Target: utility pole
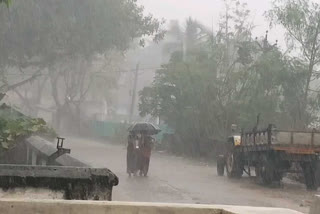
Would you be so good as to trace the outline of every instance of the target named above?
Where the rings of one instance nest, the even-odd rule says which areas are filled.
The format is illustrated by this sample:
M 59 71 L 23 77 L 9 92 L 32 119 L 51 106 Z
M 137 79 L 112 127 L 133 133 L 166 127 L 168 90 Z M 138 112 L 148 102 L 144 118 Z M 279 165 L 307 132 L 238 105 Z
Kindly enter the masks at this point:
M 135 74 L 134 79 L 134 83 L 132 93 L 132 99 L 130 109 L 130 113 L 129 122 L 132 122 L 132 118 L 134 113 L 135 102 L 136 98 L 136 93 L 138 80 L 139 70 L 139 62 L 136 66 Z

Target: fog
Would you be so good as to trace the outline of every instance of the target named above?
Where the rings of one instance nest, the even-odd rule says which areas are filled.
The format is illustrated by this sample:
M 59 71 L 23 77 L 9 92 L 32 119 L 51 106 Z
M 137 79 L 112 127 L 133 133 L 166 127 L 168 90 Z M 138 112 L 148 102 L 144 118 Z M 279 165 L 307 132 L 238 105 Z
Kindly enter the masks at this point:
M 150 13 L 154 15 L 158 18 L 164 18 L 168 20 L 178 20 L 182 23 L 184 23 L 186 18 L 191 17 L 196 19 L 211 29 L 218 30 L 219 17 L 224 14 L 224 5 L 223 1 L 217 0 L 187 0 L 182 5 L 180 0 L 166 0 L 160 1 L 144 0 L 140 0 L 139 3 L 145 7 L 146 13 Z M 254 34 L 255 36 L 259 36 L 264 35 L 265 31 L 269 29 L 269 22 L 264 18 L 264 13 L 271 8 L 272 0 L 264 0 L 260 1 L 252 0 L 244 0 L 243 2 L 248 4 L 248 9 L 250 9 L 252 13 L 250 17 L 252 21 L 255 25 Z M 273 40 L 277 39 L 282 40 L 283 35 L 275 35 L 271 34 L 270 37 Z

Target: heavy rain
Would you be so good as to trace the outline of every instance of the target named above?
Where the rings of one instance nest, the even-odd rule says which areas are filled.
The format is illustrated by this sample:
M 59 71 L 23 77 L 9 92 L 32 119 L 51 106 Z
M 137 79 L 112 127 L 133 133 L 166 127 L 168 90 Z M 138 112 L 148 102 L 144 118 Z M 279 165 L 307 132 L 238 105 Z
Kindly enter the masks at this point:
M 320 143 L 320 0 L 91 0 L 0 0 L 0 214 L 17 206 L 6 204 L 23 202 L 28 210 L 30 200 L 40 204 L 59 202 L 72 205 L 71 200 L 85 201 L 94 206 L 97 200 L 107 206 L 105 213 L 115 213 L 105 201 L 131 203 L 137 210 L 127 213 L 183 213 L 167 210 L 172 206 L 184 207 L 190 214 L 192 208 L 225 210 L 217 213 L 247 213 L 320 214 Z M 139 208 L 158 206 L 158 211 L 147 211 Z M 70 210 L 63 213 L 77 213 Z

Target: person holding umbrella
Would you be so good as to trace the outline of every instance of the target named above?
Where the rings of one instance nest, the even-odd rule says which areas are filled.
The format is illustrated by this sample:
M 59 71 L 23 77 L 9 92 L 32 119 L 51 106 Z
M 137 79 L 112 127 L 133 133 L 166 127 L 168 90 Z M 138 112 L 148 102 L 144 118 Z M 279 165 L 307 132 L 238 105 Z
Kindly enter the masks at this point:
M 135 142 L 137 138 L 136 135 L 130 133 L 128 136 L 127 154 L 127 172 L 130 178 L 132 173 L 133 174 L 135 175 L 137 171 L 137 156 L 138 158 L 137 152 L 135 146 Z
M 151 153 L 152 148 L 153 146 L 154 140 L 151 135 L 146 135 L 144 136 L 143 137 L 143 143 L 142 143 L 140 148 L 141 152 L 140 161 L 140 176 L 147 176 L 149 168 Z
M 133 141 L 128 140 L 127 155 L 127 171 L 130 177 L 133 172 L 134 176 L 138 170 L 140 175 L 147 176 L 148 172 L 151 154 L 152 147 L 154 140 L 151 136 L 160 132 L 161 130 L 150 123 L 137 123 L 133 125 L 128 129 L 129 135 L 128 139 L 130 139 L 130 136 L 135 136 Z M 131 143 L 134 142 L 134 144 Z

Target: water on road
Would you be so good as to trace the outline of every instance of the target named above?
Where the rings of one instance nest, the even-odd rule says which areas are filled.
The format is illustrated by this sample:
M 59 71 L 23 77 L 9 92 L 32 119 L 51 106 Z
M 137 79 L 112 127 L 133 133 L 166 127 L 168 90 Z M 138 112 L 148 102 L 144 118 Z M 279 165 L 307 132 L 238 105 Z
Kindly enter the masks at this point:
M 312 201 L 312 196 L 317 193 L 306 191 L 304 185 L 291 182 L 284 182 L 283 187 L 279 188 L 269 188 L 260 186 L 255 183 L 252 178 L 246 177 L 236 180 L 229 179 L 226 177 L 218 177 L 215 166 L 185 158 L 172 156 L 165 153 L 153 152 L 151 159 L 149 173 L 149 177 L 129 177 L 126 173 L 126 146 L 110 144 L 106 142 L 100 142 L 75 138 L 67 138 L 66 147 L 71 148 L 71 155 L 81 160 L 94 167 L 106 167 L 113 171 L 120 179 L 119 185 L 114 188 L 113 195 L 113 200 L 122 201 L 157 202 L 188 203 L 213 204 L 241 205 L 288 208 L 308 213 L 308 201 Z

